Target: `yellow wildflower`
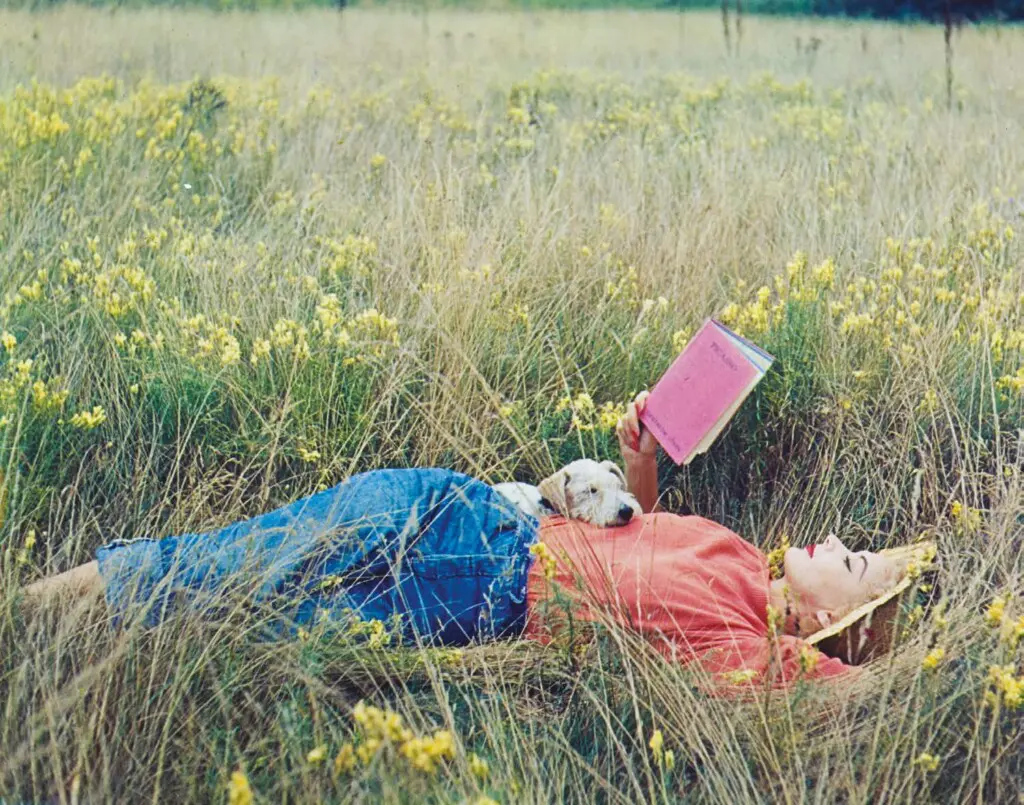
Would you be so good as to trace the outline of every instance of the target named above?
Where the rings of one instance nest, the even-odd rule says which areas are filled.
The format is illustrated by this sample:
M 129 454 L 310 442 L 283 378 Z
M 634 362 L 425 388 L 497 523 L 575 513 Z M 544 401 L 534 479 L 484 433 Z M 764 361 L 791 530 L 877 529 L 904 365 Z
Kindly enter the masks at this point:
M 812 273 L 815 283 L 824 288 L 831 289 L 834 284 L 836 267 L 834 262 L 830 257 L 821 264 L 812 269 Z
M 933 413 L 939 408 L 939 399 L 937 393 L 932 389 L 927 389 L 923 397 L 918 405 L 918 410 L 924 413 Z
M 541 562 L 544 570 L 545 578 L 549 581 L 553 580 L 556 574 L 557 567 L 555 559 L 547 545 L 543 542 L 538 541 L 530 547 L 530 553 L 536 557 L 537 561 Z
M 739 685 L 747 683 L 754 679 L 757 675 L 757 671 L 754 669 L 744 668 L 728 673 L 727 678 L 729 682 L 735 685 Z
M 468 760 L 469 769 L 473 775 L 481 780 L 486 779 L 489 773 L 489 765 L 487 761 L 479 756 L 475 753 L 470 753 Z
M 296 448 L 300 458 L 305 462 L 315 464 L 319 462 L 322 456 L 320 451 L 300 445 Z
M 30 529 L 27 533 L 22 547 L 17 554 L 16 561 L 18 565 L 25 565 L 30 561 L 31 553 L 36 544 L 37 536 L 34 529 Z
M 987 625 L 993 628 L 997 628 L 1001 625 L 1007 600 L 1007 596 L 1000 596 L 993 599 L 985 614 L 985 620 Z
M 619 421 L 625 414 L 625 405 L 611 402 L 604 402 L 598 412 L 597 417 L 599 427 L 604 430 L 613 430 Z
M 92 430 L 100 426 L 106 421 L 107 417 L 106 413 L 101 406 L 96 406 L 90 411 L 84 411 L 74 414 L 70 419 L 70 423 L 75 427 L 84 430 Z
M 660 729 L 655 729 L 649 741 L 649 746 L 656 760 L 660 762 L 662 755 L 664 740 L 663 735 Z
M 801 646 L 799 657 L 800 666 L 803 673 L 809 675 L 815 670 L 822 654 L 812 647 L 805 644 Z
M 309 751 L 306 758 L 308 763 L 315 765 L 322 763 L 326 759 L 327 753 L 327 745 L 320 745 Z
M 526 328 L 530 328 L 530 319 L 529 306 L 519 302 L 515 302 L 509 312 L 512 321 L 520 323 Z
M 231 776 L 228 788 L 228 801 L 229 805 L 251 805 L 253 801 L 253 795 L 247 777 L 242 771 L 239 770 L 234 772 Z
M 927 753 L 922 753 L 912 762 L 926 772 L 932 772 L 938 769 L 939 763 L 940 763 L 939 758 Z
M 369 765 L 379 750 L 381 745 L 381 740 L 374 738 L 368 738 L 360 744 L 360 746 L 356 749 L 356 753 L 360 760 L 365 765 Z
M 1002 703 L 1009 708 L 1015 710 L 1024 705 L 1024 678 L 1016 678 L 1014 665 L 1001 666 L 994 665 L 989 668 L 989 682 L 996 690 L 994 697 L 986 696 L 986 701 L 993 704 L 999 701 L 998 694 L 1002 694 Z
M 12 353 L 15 349 L 17 345 L 17 338 L 8 331 L 4 331 L 0 336 L 0 344 L 8 353 Z
M 506 419 L 511 417 L 519 411 L 521 407 L 520 403 L 513 402 L 511 403 L 505 403 L 499 406 L 498 412 L 501 417 Z
M 1024 637 L 1024 616 L 1020 616 L 1014 623 L 1007 619 L 1004 624 L 1001 634 L 1001 641 L 1007 644 L 1011 650 L 1015 650 L 1017 646 Z
M 689 328 L 685 328 L 677 331 L 672 335 L 672 345 L 675 352 L 680 353 L 685 348 L 689 341 L 691 336 L 691 332 Z
M 781 578 L 784 574 L 783 562 L 785 553 L 790 547 L 790 540 L 788 534 L 782 534 L 780 546 L 772 550 L 767 555 L 767 560 L 771 578 L 776 579 Z
M 333 771 L 336 776 L 349 773 L 355 768 L 356 762 L 355 751 L 351 743 L 345 743 L 341 748 L 334 760 Z
M 253 344 L 253 348 L 250 358 L 250 362 L 254 367 L 258 364 L 260 360 L 268 357 L 271 352 L 271 342 L 266 339 L 256 339 Z
M 930 652 L 924 659 L 922 662 L 922 667 L 927 671 L 935 670 L 945 657 L 945 650 L 941 647 L 937 647 Z
M 445 730 L 439 730 L 430 738 L 412 738 L 406 741 L 400 746 L 399 751 L 410 763 L 414 768 L 427 774 L 432 774 L 436 771 L 439 759 L 454 757 L 454 743 L 451 733 Z

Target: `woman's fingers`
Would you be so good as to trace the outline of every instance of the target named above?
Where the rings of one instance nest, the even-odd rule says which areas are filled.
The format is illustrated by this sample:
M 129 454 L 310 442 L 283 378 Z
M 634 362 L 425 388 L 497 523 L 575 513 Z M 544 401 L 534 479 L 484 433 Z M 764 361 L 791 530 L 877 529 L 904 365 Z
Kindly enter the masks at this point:
M 625 415 L 619 419 L 616 428 L 617 435 L 621 445 L 634 450 L 638 448 L 638 434 L 635 427 L 630 422 L 630 413 L 628 410 Z
M 641 427 L 639 417 L 645 407 L 649 392 L 641 391 L 633 400 L 627 404 L 625 413 L 619 420 L 616 427 L 616 431 L 620 442 L 623 446 L 635 451 L 641 448 Z

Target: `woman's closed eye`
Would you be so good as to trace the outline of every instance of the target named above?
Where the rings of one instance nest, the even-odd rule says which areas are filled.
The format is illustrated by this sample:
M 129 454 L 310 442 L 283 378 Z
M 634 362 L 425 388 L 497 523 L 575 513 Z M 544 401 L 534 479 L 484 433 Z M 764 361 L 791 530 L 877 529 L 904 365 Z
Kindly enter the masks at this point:
M 862 559 L 863 565 L 859 578 L 862 579 L 868 568 L 868 561 L 866 556 L 862 555 L 858 558 Z M 849 555 L 843 558 L 843 563 L 849 572 L 852 574 L 852 565 Z

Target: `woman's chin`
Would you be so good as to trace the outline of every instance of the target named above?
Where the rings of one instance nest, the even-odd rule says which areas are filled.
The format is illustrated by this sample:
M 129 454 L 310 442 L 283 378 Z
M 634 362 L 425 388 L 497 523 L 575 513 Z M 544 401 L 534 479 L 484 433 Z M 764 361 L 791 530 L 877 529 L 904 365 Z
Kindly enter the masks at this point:
M 785 551 L 783 558 L 783 567 L 784 575 L 792 588 L 793 578 L 798 578 L 801 571 L 806 569 L 810 561 L 810 557 L 804 549 L 791 547 Z

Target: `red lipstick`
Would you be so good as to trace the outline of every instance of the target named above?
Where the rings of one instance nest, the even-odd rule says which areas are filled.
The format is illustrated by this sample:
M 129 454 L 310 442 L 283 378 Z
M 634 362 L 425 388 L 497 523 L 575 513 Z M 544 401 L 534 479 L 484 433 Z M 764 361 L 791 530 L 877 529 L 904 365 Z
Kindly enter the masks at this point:
M 810 557 L 813 558 L 814 553 L 816 545 L 812 544 L 808 545 L 806 549 Z

